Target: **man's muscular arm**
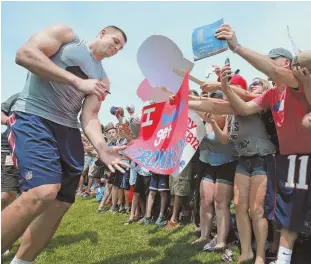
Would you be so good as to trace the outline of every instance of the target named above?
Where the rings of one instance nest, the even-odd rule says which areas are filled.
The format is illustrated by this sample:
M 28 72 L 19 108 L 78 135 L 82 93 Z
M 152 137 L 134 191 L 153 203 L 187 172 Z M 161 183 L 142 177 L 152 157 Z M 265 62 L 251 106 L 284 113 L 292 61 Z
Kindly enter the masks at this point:
M 122 162 L 125 158 L 119 155 L 118 152 L 124 150 L 127 146 L 121 146 L 117 147 L 109 148 L 103 137 L 102 133 L 101 124 L 98 115 L 101 105 L 101 101 L 97 100 L 96 96 L 92 95 L 88 95 L 84 101 L 82 110 L 80 118 L 81 120 L 82 128 L 85 134 L 98 153 L 99 158 L 107 165 L 109 169 L 113 172 L 117 169 L 123 173 L 126 172 L 118 165 L 122 165 L 124 167 L 129 167 L 128 163 Z M 109 88 L 109 82 L 107 78 L 103 80 Z
M 63 25 L 55 25 L 45 29 L 34 35 L 23 45 L 17 50 L 15 61 L 18 65 L 22 66 L 36 75 L 40 78 L 65 84 L 73 87 L 86 94 L 95 94 L 99 100 L 103 100 L 105 85 L 98 80 L 84 80 L 65 70 L 59 67 L 49 59 L 56 53 L 57 53 L 61 46 L 74 40 L 74 33 L 70 27 Z
M 62 69 L 52 62 L 49 58 L 55 54 L 59 50 L 62 45 L 70 42 L 74 40 L 74 34 L 71 28 L 67 26 L 63 25 L 54 25 L 43 30 L 38 33 L 33 35 L 24 45 L 19 48 L 16 54 L 15 62 L 19 65 L 24 67 L 36 75 L 40 77 L 48 80 L 55 81 L 68 85 L 75 86 L 78 78 L 74 75 Z

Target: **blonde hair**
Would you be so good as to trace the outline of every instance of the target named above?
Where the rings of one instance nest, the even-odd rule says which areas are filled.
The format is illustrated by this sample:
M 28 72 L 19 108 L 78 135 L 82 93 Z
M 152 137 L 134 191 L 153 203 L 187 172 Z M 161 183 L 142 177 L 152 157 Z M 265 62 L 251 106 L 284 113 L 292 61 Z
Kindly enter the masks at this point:
M 269 81 L 261 78 L 259 77 L 254 78 L 252 81 L 257 80 L 258 80 L 262 83 L 264 90 L 265 91 L 271 88 Z

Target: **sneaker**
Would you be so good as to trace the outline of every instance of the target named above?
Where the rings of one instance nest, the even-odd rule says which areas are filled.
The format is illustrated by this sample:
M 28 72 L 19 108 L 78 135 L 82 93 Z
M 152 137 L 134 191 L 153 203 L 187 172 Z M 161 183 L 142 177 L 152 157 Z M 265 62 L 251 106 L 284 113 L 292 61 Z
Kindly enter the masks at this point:
M 208 243 L 203 247 L 203 251 L 206 251 L 211 249 L 215 247 L 217 243 L 217 239 L 215 238 L 213 239 L 212 240 L 212 241 Z
M 126 214 L 126 208 L 123 207 L 121 211 L 120 212 L 120 209 L 118 213 L 121 214 Z
M 90 198 L 90 194 L 87 192 L 86 192 L 81 196 L 84 198 Z
M 137 223 L 140 224 L 144 224 L 144 222 L 145 218 L 143 217 L 140 219 L 139 219 Z
M 119 211 L 118 207 L 116 207 L 113 211 L 114 214 L 118 213 Z
M 224 255 L 223 253 L 222 259 L 223 261 L 228 263 L 229 262 L 233 262 L 233 251 L 230 249 L 226 249 Z
M 125 212 L 126 214 L 130 214 L 131 210 L 131 207 L 126 208 L 125 206 Z
M 122 204 L 118 206 L 119 210 L 118 209 L 118 213 L 120 213 L 124 210 L 124 206 Z
M 165 226 L 167 224 L 167 220 L 166 222 L 165 217 L 160 215 L 156 221 L 155 224 L 159 226 Z
M 151 224 L 151 218 L 144 217 L 143 220 L 144 225 L 148 225 Z
M 82 197 L 83 196 L 83 192 L 77 191 L 76 196 L 78 197 Z
M 134 221 L 130 219 L 129 219 L 123 223 L 125 224 L 123 225 L 129 225 L 133 223 Z
M 178 224 L 179 223 L 169 220 L 171 221 L 168 221 L 166 226 L 164 227 L 167 229 L 171 229 L 175 228 Z
M 266 260 L 269 261 L 273 261 L 277 259 L 277 253 L 272 252 L 270 248 L 268 248 L 267 250 L 266 248 L 265 254 Z

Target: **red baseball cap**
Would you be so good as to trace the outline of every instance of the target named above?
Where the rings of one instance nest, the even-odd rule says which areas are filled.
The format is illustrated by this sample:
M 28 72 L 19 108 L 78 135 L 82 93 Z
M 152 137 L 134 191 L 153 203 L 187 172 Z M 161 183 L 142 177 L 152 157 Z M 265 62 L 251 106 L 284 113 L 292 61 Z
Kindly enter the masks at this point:
M 232 78 L 230 82 L 230 84 L 234 85 L 238 85 L 239 86 L 245 90 L 247 89 L 247 83 L 245 79 L 240 75 L 238 74 L 234 74 L 233 73 Z

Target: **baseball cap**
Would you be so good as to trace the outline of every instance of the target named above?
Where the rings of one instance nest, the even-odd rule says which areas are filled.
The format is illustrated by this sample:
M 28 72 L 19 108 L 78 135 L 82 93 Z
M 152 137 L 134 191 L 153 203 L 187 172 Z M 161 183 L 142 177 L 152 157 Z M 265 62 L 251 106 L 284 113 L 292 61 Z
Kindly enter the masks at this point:
M 129 111 L 130 110 L 134 111 L 135 109 L 134 105 L 130 104 L 129 103 L 126 107 L 127 110 Z
M 218 90 L 216 91 L 215 92 L 210 94 L 211 99 L 212 98 L 216 95 L 217 95 L 222 98 L 223 98 L 223 94 L 222 91 Z
M 274 49 L 273 49 L 269 52 L 268 57 L 273 59 L 274 58 L 283 57 L 288 59 L 292 61 L 294 58 L 292 54 L 289 50 L 282 48 L 276 48 Z
M 233 74 L 231 79 L 230 84 L 234 85 L 238 85 L 239 86 L 245 90 L 247 89 L 247 83 L 246 81 L 241 75 L 237 74 Z
M 292 62 L 292 67 L 299 66 L 302 68 L 306 67 L 311 74 L 311 51 L 300 51 L 295 57 Z
M 107 132 L 112 129 L 115 129 L 115 127 L 113 123 L 111 122 L 107 124 L 105 128 L 105 132 Z

